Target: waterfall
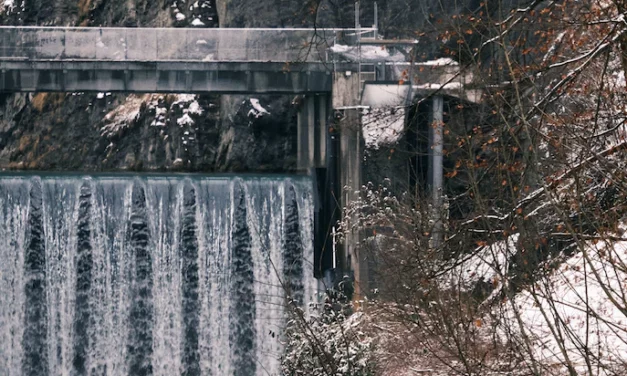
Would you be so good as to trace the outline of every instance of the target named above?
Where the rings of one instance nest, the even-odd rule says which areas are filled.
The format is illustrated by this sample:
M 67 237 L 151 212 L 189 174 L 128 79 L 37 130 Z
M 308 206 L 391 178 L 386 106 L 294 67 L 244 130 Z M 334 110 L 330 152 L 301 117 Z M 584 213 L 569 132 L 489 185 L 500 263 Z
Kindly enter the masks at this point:
M 282 347 L 281 334 L 286 324 L 286 297 L 304 306 L 315 298 L 317 284 L 313 276 L 313 206 L 311 181 L 305 178 L 253 177 L 142 177 L 98 176 L 94 177 L 5 175 L 0 178 L 0 293 L 0 375 L 12 376 L 81 375 L 163 375 L 279 375 Z

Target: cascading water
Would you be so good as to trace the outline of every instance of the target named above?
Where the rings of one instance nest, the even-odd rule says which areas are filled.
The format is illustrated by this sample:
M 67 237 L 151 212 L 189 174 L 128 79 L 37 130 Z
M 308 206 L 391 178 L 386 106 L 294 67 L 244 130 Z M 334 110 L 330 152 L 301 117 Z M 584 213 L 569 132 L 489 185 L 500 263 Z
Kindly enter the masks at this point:
M 49 375 L 279 375 L 279 357 L 282 350 L 280 335 L 286 322 L 286 290 L 297 301 L 303 303 L 314 298 L 317 284 L 313 276 L 313 208 L 311 182 L 305 178 L 95 177 L 48 177 L 0 176 L 0 357 L 0 375 L 44 376 Z

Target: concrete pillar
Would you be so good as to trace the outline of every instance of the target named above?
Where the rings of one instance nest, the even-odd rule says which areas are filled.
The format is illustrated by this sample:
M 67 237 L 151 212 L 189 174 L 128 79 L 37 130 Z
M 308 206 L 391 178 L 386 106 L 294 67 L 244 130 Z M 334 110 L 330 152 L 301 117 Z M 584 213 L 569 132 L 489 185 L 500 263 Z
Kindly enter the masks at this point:
M 334 76 L 333 95 L 333 108 L 339 111 L 339 115 L 336 119 L 340 134 L 339 150 L 340 166 L 339 170 L 341 188 L 343 192 L 341 196 L 341 205 L 344 209 L 352 204 L 359 196 L 359 191 L 361 187 L 363 150 L 363 143 L 361 129 L 361 120 L 359 110 L 350 108 L 360 104 L 360 97 L 361 85 L 357 72 L 335 72 Z M 354 299 L 362 299 L 368 292 L 368 271 L 365 254 L 359 246 L 361 232 L 357 230 L 353 233 L 346 234 L 343 246 L 343 252 L 337 255 L 338 268 L 345 274 L 353 274 L 355 284 Z
M 429 187 L 430 185 L 434 220 L 434 224 L 432 234 L 432 247 L 437 248 L 442 244 L 443 238 L 443 221 L 442 217 L 443 195 L 443 152 L 444 136 L 443 109 L 443 96 L 434 96 L 432 100 L 432 122 L 429 130 L 430 134 L 431 149 L 430 158 Z
M 326 167 L 327 161 L 327 135 L 328 137 L 327 110 L 329 105 L 328 100 L 328 96 L 324 95 L 317 95 L 315 105 L 316 114 L 315 123 L 315 148 L 316 152 L 315 159 L 315 163 L 316 167 Z
M 315 96 L 311 95 L 309 96 L 305 96 L 305 100 L 304 107 L 306 107 L 308 140 L 309 145 L 307 149 L 308 151 L 307 162 L 308 160 L 308 168 L 317 167 L 315 166 L 316 154 L 316 121 L 317 117 L 316 110 L 316 100 Z
M 327 117 L 328 97 L 324 95 L 312 95 L 303 97 L 303 102 L 297 114 L 297 169 L 300 171 L 305 171 L 315 167 L 326 167 L 326 161 L 327 123 Z
M 305 97 L 301 106 L 297 114 L 297 170 L 304 171 L 310 167 L 309 159 L 310 151 L 309 152 L 310 144 L 309 140 L 310 134 L 309 118 L 308 114 L 307 97 Z

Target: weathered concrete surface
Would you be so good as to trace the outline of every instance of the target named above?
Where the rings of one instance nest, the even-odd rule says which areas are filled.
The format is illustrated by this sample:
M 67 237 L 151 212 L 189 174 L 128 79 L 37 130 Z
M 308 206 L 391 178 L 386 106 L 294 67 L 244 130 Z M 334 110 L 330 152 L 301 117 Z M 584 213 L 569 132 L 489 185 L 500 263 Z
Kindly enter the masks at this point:
M 327 147 L 328 119 L 329 96 L 326 94 L 318 94 L 314 95 L 309 95 L 298 98 L 297 131 L 297 167 L 299 171 L 308 172 L 313 168 L 322 168 L 327 167 L 327 156 L 326 151 Z
M 354 29 L 281 28 L 212 28 L 208 29 L 188 28 L 145 28 L 93 27 L 0 26 L 0 58 L 36 60 L 85 60 L 108 61 L 170 61 L 174 62 L 223 61 L 292 62 L 315 62 L 326 61 L 326 49 L 334 44 L 336 40 L 349 40 L 341 37 L 355 33 Z
M 347 208 L 358 199 L 362 181 L 363 139 L 361 132 L 361 122 L 359 110 L 350 108 L 359 105 L 361 84 L 359 76 L 356 72 L 342 71 L 334 74 L 334 86 L 332 104 L 335 111 L 340 111 L 337 116 L 340 135 L 339 161 L 340 165 L 340 184 L 344 190 L 341 196 L 341 208 Z M 365 254 L 365 249 L 359 246 L 361 235 L 358 229 L 346 235 L 344 242 L 344 254 L 339 255 L 338 260 L 341 260 L 340 269 L 353 272 L 355 283 L 355 298 L 360 299 L 368 294 L 368 271 Z
M 332 78 L 327 66 L 319 63 L 303 63 L 287 66 L 281 63 L 241 62 L 133 62 L 97 61 L 0 61 L 0 92 L 112 92 L 191 93 L 237 94 L 250 93 L 279 94 L 331 92 L 332 87 Z

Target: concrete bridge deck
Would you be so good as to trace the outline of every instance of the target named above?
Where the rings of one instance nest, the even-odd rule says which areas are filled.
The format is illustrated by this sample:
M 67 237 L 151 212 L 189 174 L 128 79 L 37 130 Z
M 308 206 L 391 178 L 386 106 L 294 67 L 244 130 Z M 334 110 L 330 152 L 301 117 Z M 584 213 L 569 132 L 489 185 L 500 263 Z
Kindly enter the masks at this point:
M 332 70 L 356 70 L 356 63 L 333 64 L 328 58 L 327 50 L 336 43 L 355 43 L 356 29 L 193 29 L 18 27 L 0 27 L 0 92 L 64 91 L 188 92 L 210 92 L 220 94 L 259 93 L 279 94 L 294 93 L 321 93 L 332 91 Z

